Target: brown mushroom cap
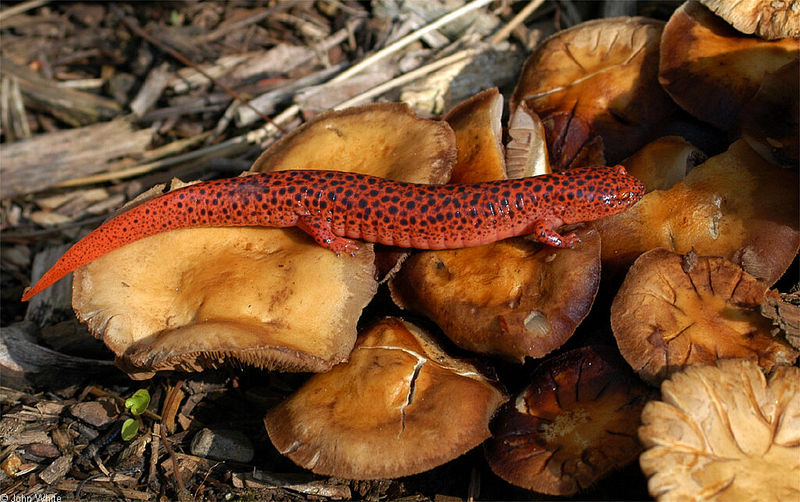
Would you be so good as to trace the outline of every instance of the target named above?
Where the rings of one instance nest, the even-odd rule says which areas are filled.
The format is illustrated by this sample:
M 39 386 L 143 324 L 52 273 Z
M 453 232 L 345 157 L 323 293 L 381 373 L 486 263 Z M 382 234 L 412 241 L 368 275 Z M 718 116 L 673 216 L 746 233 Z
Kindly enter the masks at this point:
M 648 490 L 657 500 L 782 501 L 795 500 L 800 489 L 800 367 L 778 367 L 767 380 L 755 362 L 740 360 L 723 360 L 712 366 L 694 366 L 674 375 L 662 384 L 662 401 L 652 401 L 644 407 L 639 437 L 647 449 L 640 457 L 641 468 L 649 478 Z
M 675 372 L 694 364 L 710 364 L 719 359 L 739 358 L 755 360 L 765 371 L 771 371 L 776 365 L 793 364 L 800 354 L 784 341 L 771 335 L 771 323 L 758 312 L 767 289 L 765 285 L 730 261 L 716 257 L 699 257 L 692 253 L 684 257 L 663 249 L 655 249 L 642 254 L 631 268 L 611 307 L 611 324 L 622 355 L 639 375 L 647 381 L 656 384 Z
M 472 183 L 506 178 L 505 160 L 502 143 L 502 132 L 501 121 L 503 109 L 503 97 L 495 87 L 481 92 L 457 105 L 445 115 L 444 120 L 449 123 L 455 134 L 458 153 L 458 159 L 450 178 L 449 183 Z
M 469 363 L 450 357 L 439 348 L 431 337 L 413 324 L 394 318 L 386 318 L 361 335 L 349 361 L 334 368 L 328 373 L 314 375 L 292 396 L 268 412 L 265 418 L 266 429 L 275 447 L 299 465 L 320 474 L 357 479 L 393 478 L 423 472 L 446 462 L 470 450 L 489 437 L 488 424 L 495 411 L 508 399 Z
M 623 467 L 637 458 L 641 448 L 636 436 L 641 411 L 653 392 L 636 378 L 614 350 L 608 347 L 599 346 L 577 349 L 547 360 L 539 366 L 532 377 L 532 383 L 502 409 L 492 424 L 493 437 L 486 445 L 486 455 L 491 468 L 498 476 L 515 485 L 546 494 L 569 495 L 587 487 L 613 470 Z
M 800 78 L 800 58 L 792 62 L 771 73 L 765 75 L 757 92 L 741 111 L 738 121 L 743 139 L 766 159 L 795 169 L 800 161 Z
M 664 29 L 661 43 L 659 80 L 674 101 L 692 115 L 726 131 L 733 127 L 742 108 L 756 92 L 764 76 L 797 59 L 800 52 L 800 43 L 794 39 L 767 41 L 742 35 L 698 2 L 690 0 L 675 11 Z
M 457 154 L 454 133 L 446 122 L 418 118 L 407 104 L 399 103 L 378 103 L 323 113 L 285 136 L 265 151 L 253 164 L 251 171 L 264 172 L 276 170 L 329 170 L 354 172 L 407 182 L 438 184 L 446 182 L 456 161 Z
M 660 247 L 684 254 L 694 248 L 699 255 L 724 257 L 742 266 L 744 270 L 771 286 L 789 266 L 800 247 L 800 224 L 798 220 L 798 175 L 794 171 L 777 168 L 765 161 L 742 140 L 734 143 L 727 151 L 710 159 L 690 172 L 685 179 L 668 190 L 648 193 L 635 205 L 623 213 L 591 223 L 602 235 L 604 269 L 623 269 L 644 251 Z
M 463 348 L 480 353 L 494 354 L 522 362 L 526 356 L 541 358 L 566 342 L 589 311 L 599 287 L 600 271 L 600 240 L 595 232 L 578 230 L 582 242 L 573 249 L 556 249 L 536 243 L 526 238 L 517 238 L 474 248 L 413 254 L 407 259 L 401 270 L 389 283 L 393 299 L 399 306 L 424 314 L 433 320 L 455 344 Z
M 596 133 L 602 138 L 608 158 L 612 163 L 630 155 L 645 143 L 653 129 L 674 110 L 674 106 L 657 81 L 659 44 L 663 22 L 639 17 L 627 18 L 600 19 L 583 23 L 557 33 L 542 42 L 526 62 L 510 103 L 512 113 L 523 100 L 539 115 L 546 124 L 551 115 L 562 114 L 566 116 L 552 132 L 553 139 L 560 140 L 573 134 L 571 130 L 582 122 L 588 126 L 590 133 L 585 136 L 584 141 Z M 552 145 L 557 142 L 549 139 L 552 168 L 569 163 L 555 161 L 562 156 Z M 571 141 L 565 150 L 577 149 L 574 145 L 583 143 Z
M 370 246 L 362 246 L 354 258 L 342 259 L 315 244 L 300 230 L 243 227 L 237 228 L 205 228 L 177 230 L 142 239 L 110 253 L 75 272 L 73 306 L 79 319 L 116 354 L 118 364 L 135 378 L 146 378 L 161 369 L 198 370 L 236 361 L 265 368 L 292 371 L 323 371 L 346 359 L 355 342 L 357 319 L 377 289 L 374 279 L 374 254 Z
M 791 0 L 787 1 L 740 0 L 733 2 L 726 0 L 700 0 L 700 2 L 717 14 L 739 31 L 746 34 L 753 34 L 769 40 L 794 37 L 800 37 L 800 9 L 798 9 L 796 1 Z
M 675 136 L 665 136 L 650 142 L 630 157 L 622 162 L 628 173 L 643 182 L 646 187 L 646 192 L 669 189 L 677 182 L 684 179 L 690 170 L 707 159 L 706 155 L 683 138 Z

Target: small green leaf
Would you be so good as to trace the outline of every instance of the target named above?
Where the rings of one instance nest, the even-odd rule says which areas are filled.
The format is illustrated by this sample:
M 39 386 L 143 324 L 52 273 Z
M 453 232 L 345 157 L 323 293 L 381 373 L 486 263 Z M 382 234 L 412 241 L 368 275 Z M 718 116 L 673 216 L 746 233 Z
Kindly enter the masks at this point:
M 126 400 L 125 405 L 127 409 L 128 407 L 133 415 L 140 415 L 145 411 L 149 405 L 150 401 L 150 397 L 149 392 L 145 389 L 138 389 L 131 397 Z
M 133 418 L 129 418 L 123 423 L 121 431 L 121 436 L 123 440 L 128 441 L 132 440 L 138 434 L 139 426 L 139 421 Z

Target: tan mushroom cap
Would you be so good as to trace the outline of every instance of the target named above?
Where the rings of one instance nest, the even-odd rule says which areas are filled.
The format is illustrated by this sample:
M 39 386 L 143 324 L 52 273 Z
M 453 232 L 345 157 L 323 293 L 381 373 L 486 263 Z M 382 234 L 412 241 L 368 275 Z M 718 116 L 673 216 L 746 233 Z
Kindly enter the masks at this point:
M 674 101 L 692 115 L 726 131 L 735 126 L 737 117 L 745 104 L 753 97 L 765 75 L 779 69 L 800 56 L 800 41 L 790 38 L 774 41 L 766 41 L 753 37 L 742 35 L 698 2 L 690 0 L 675 11 L 666 26 L 661 41 L 659 80 Z
M 739 31 L 746 34 L 753 34 L 769 40 L 794 37 L 800 37 L 800 6 L 795 0 L 766 1 L 762 0 L 700 0 L 700 2 L 717 14 Z
M 499 355 L 522 363 L 526 356 L 540 358 L 564 344 L 590 310 L 599 287 L 600 271 L 600 239 L 595 231 L 577 230 L 582 242 L 573 249 L 556 249 L 536 243 L 526 238 L 517 238 L 474 248 L 413 254 L 407 259 L 401 270 L 389 283 L 393 300 L 400 306 L 423 314 L 433 320 L 457 346 L 479 353 Z
M 501 121 L 503 109 L 503 97 L 495 87 L 481 92 L 457 105 L 445 115 L 444 120 L 449 123 L 455 134 L 458 153 L 458 159 L 450 178 L 449 183 L 472 183 L 506 178 L 505 160 L 502 142 L 502 130 Z
M 270 147 L 255 162 L 250 170 L 261 172 L 280 170 L 331 170 L 361 173 L 399 181 L 434 184 L 444 183 L 449 179 L 457 154 L 454 134 L 446 122 L 418 118 L 407 104 L 399 103 L 378 103 L 323 113 L 285 136 Z
M 753 359 L 766 371 L 771 371 L 776 365 L 793 364 L 800 354 L 784 341 L 771 335 L 772 323 L 758 312 L 768 287 L 736 265 L 720 257 L 700 257 L 692 253 L 682 256 L 663 249 L 654 249 L 641 255 L 631 268 L 611 307 L 611 325 L 622 355 L 639 375 L 647 381 L 656 384 L 675 372 L 694 364 L 711 364 L 718 359 Z
M 500 477 L 517 486 L 552 495 L 571 495 L 589 486 L 613 470 L 623 467 L 636 459 L 642 449 L 636 436 L 641 411 L 654 392 L 635 377 L 611 347 L 596 346 L 573 350 L 542 362 L 532 377 L 532 383 L 502 409 L 492 424 L 493 438 L 486 444 L 486 455 L 491 468 Z
M 516 108 L 509 120 L 508 131 L 509 139 L 506 148 L 506 169 L 509 178 L 518 178 L 548 174 L 552 173 L 548 154 L 546 130 L 543 123 L 537 114 L 529 108 L 528 104 L 523 101 Z M 604 165 L 602 161 L 593 165 Z
M 177 230 L 149 237 L 120 248 L 76 271 L 74 278 L 73 306 L 79 319 L 116 354 L 118 364 L 134 378 L 148 378 L 157 370 L 170 369 L 193 371 L 239 362 L 264 368 L 289 371 L 323 371 L 346 359 L 355 342 L 357 322 L 361 312 L 378 288 L 374 280 L 374 254 L 370 246 L 362 246 L 354 258 L 342 259 L 316 244 L 300 230 L 241 227 L 237 228 L 205 228 Z
M 646 192 L 669 189 L 676 183 L 684 179 L 689 171 L 707 159 L 704 153 L 686 140 L 677 136 L 665 136 L 652 141 L 644 146 L 630 157 L 622 162 L 628 173 L 643 182 L 646 187 Z
M 731 145 L 728 151 L 713 157 L 691 171 L 685 179 L 668 190 L 649 192 L 635 205 L 623 213 L 592 223 L 602 236 L 603 268 L 619 270 L 628 266 L 643 252 L 660 246 L 683 255 L 694 248 L 699 255 L 724 257 L 740 265 L 750 274 L 771 286 L 790 265 L 800 246 L 800 231 L 798 219 L 798 172 L 778 168 L 768 163 L 741 140 Z
M 648 485 L 649 493 L 661 502 L 683 500 L 739 501 L 743 500 L 776 501 L 795 500 L 800 489 L 800 367 L 779 367 L 767 379 L 754 362 L 743 360 L 723 360 L 712 366 L 694 366 L 674 375 L 662 384 L 662 401 L 652 401 L 645 406 L 639 436 L 647 449 L 640 457 L 641 468 L 649 478 Z
M 348 363 L 337 366 L 327 373 L 314 375 L 293 395 L 269 411 L 265 418 L 266 429 L 275 447 L 299 465 L 319 474 L 355 479 L 393 478 L 423 472 L 455 458 L 475 447 L 489 437 L 489 421 L 497 409 L 508 398 L 470 364 L 451 357 L 444 353 L 430 336 L 413 324 L 394 318 L 385 318 L 361 335 Z
M 589 136 L 596 134 L 602 137 L 607 158 L 613 163 L 628 156 L 645 143 L 654 128 L 674 110 L 674 105 L 657 82 L 659 42 L 664 22 L 638 17 L 600 19 L 583 23 L 557 33 L 543 41 L 526 62 L 510 103 L 512 113 L 523 100 L 546 122 L 554 113 L 567 115 L 552 132 L 554 139 L 561 139 L 572 134 L 571 129 L 584 123 L 589 127 Z M 558 170 L 556 159 L 562 157 L 552 146 L 556 142 L 550 140 L 553 169 Z

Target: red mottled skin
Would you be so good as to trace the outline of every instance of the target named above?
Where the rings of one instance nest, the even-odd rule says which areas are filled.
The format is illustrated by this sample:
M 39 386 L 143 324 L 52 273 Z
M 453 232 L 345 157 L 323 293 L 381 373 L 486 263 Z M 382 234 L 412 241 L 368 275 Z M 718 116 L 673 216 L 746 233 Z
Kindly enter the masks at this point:
M 283 171 L 201 183 L 173 191 L 139 205 L 107 222 L 71 247 L 38 282 L 24 293 L 22 300 L 26 301 L 72 271 L 126 244 L 165 231 L 188 227 L 237 226 L 300 227 L 320 245 L 337 253 L 353 253 L 359 248 L 352 239 L 418 249 L 443 249 L 476 246 L 515 236 L 532 234 L 543 243 L 560 248 L 571 247 L 579 241 L 574 233 L 563 237 L 555 230 L 562 225 L 594 220 L 623 211 L 639 200 L 644 192 L 644 184 L 628 174 L 622 166 L 571 169 L 563 173 L 526 178 L 469 184 L 425 185 L 398 182 L 360 174 L 329 171 Z

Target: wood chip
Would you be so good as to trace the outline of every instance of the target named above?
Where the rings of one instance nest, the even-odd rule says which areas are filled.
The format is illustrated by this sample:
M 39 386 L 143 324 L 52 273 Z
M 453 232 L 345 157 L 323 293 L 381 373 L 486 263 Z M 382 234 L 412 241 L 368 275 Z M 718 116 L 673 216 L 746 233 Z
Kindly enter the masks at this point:
M 55 460 L 46 468 L 41 472 L 39 474 L 40 479 L 49 485 L 51 485 L 65 476 L 72 466 L 73 456 L 69 454 L 63 455 Z

